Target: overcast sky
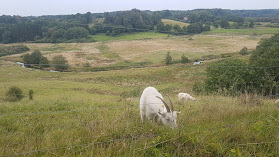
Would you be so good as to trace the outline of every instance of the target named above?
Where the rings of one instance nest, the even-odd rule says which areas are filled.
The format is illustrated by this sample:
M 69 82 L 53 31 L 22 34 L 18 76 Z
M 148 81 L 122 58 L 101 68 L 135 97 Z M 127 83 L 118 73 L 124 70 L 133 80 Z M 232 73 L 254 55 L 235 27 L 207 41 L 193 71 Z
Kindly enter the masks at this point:
M 130 10 L 136 8 L 142 10 L 151 10 L 153 11 L 169 9 L 170 10 L 188 10 L 204 8 L 240 9 L 279 9 L 279 0 L 190 0 L 127 0 L 0 0 L 0 15 L 16 15 L 27 16 L 54 15 L 84 13 L 89 12 L 93 13 L 126 10 Z

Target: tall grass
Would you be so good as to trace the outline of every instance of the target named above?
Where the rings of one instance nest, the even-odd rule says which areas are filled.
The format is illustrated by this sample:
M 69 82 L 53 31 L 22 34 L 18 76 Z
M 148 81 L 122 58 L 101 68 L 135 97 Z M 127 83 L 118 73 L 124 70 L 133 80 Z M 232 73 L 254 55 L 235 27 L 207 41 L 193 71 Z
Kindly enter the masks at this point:
M 34 90 L 34 100 L 29 100 L 27 96 L 19 102 L 6 102 L 0 99 L 0 155 L 6 155 L 24 152 L 32 152 L 28 154 L 20 154 L 34 156 L 279 156 L 279 147 L 277 142 L 254 145 L 246 144 L 253 142 L 270 142 L 279 140 L 278 125 L 279 112 L 278 107 L 271 99 L 259 98 L 260 103 L 255 103 L 244 97 L 243 98 L 218 96 L 196 96 L 197 101 L 191 102 L 177 102 L 176 93 L 184 91 L 193 95 L 191 89 L 195 81 L 204 79 L 205 75 L 203 68 L 191 67 L 181 67 L 134 69 L 98 72 L 74 73 L 55 73 L 12 66 L 1 66 L 0 72 L 3 77 L 0 78 L 0 97 L 4 96 L 7 89 L 12 85 L 19 86 L 26 95 L 30 89 Z M 178 120 L 178 128 L 173 130 L 170 127 L 148 121 L 141 123 L 138 104 L 142 90 L 148 86 L 154 86 L 165 96 L 169 93 L 175 104 L 175 109 L 181 111 Z M 39 114 L 9 115 L 15 113 L 37 113 Z M 135 106 L 125 106 L 129 104 Z

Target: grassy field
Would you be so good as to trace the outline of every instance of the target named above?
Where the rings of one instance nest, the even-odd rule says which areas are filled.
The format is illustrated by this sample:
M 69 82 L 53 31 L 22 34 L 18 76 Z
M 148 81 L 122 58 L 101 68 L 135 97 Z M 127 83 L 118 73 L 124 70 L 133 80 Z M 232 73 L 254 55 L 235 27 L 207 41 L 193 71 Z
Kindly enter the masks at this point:
M 165 24 L 175 25 L 179 25 L 181 27 L 186 26 L 186 27 L 190 24 L 186 23 L 177 21 L 168 19 L 162 19 L 162 22 Z
M 39 70 L 22 68 L 11 65 L 1 65 L 0 70 L 1 75 L 0 80 L 0 155 L 8 155 L 18 153 L 27 153 L 18 155 L 37 156 L 279 156 L 279 144 L 274 141 L 279 141 L 278 124 L 279 112 L 278 107 L 272 99 L 265 98 L 227 97 L 216 95 L 195 95 L 192 91 L 192 86 L 196 80 L 202 81 L 205 77 L 204 67 L 169 67 L 121 70 L 103 72 L 61 73 L 53 73 Z M 141 124 L 138 104 L 142 90 L 148 86 L 154 86 L 165 96 L 169 93 L 175 104 L 175 109 L 182 112 L 178 118 L 178 128 L 173 130 L 159 123 L 146 122 Z M 5 93 L 11 85 L 19 86 L 26 96 L 30 89 L 34 90 L 34 100 L 29 100 L 27 96 L 19 102 L 5 102 Z M 178 102 L 176 95 L 179 92 L 188 92 L 198 100 L 194 102 Z M 16 114 L 18 113 L 38 113 L 36 114 Z M 248 143 L 262 143 L 257 145 Z
M 250 50 L 255 49 L 258 42 L 262 38 L 267 36 L 265 35 L 225 35 L 221 34 L 217 35 L 202 35 L 180 36 L 169 36 L 159 33 L 146 32 L 144 33 L 140 33 L 130 34 L 131 38 L 126 40 L 114 40 L 91 43 L 64 43 L 58 44 L 36 43 L 23 43 L 31 49 L 28 53 L 39 50 L 50 60 L 55 56 L 59 54 L 65 56 L 71 66 L 81 66 L 88 63 L 92 66 L 99 65 L 114 65 L 128 62 L 133 63 L 144 62 L 153 65 L 164 64 L 165 55 L 170 51 L 173 60 L 180 60 L 183 54 L 191 60 L 206 59 L 208 55 L 214 55 L 216 56 L 229 53 L 237 53 L 245 46 Z M 21 60 L 20 55 L 15 55 L 11 56 L 2 57 L 1 60 L 19 61 Z M 136 36 L 142 36 L 141 40 L 131 40 L 133 39 L 137 39 Z M 155 34 L 154 39 L 149 38 Z
M 107 36 L 104 34 L 102 34 L 92 35 L 92 38 L 97 41 L 103 41 L 120 40 L 144 40 L 151 39 L 164 38 L 168 37 L 168 34 L 153 32 L 141 32 L 137 33 L 134 33 L 121 35 L 115 36 Z
M 274 34 L 279 33 L 279 28 L 255 28 L 253 29 L 211 29 L 211 31 L 207 31 L 202 33 L 205 34 L 231 34 L 236 35 L 234 34 L 250 35 L 257 35 L 270 34 Z
M 242 95 L 235 97 L 223 96 L 218 94 L 206 95 L 196 95 L 192 90 L 194 83 L 203 81 L 206 77 L 205 66 L 169 67 L 155 67 L 93 72 L 59 72 L 55 73 L 36 69 L 22 68 L 7 61 L 21 61 L 20 55 L 0 57 L 0 156 L 10 155 L 27 156 L 279 156 L 279 105 L 275 104 L 275 100 L 268 97 Z M 148 65 L 164 65 L 164 57 L 169 50 L 174 60 L 179 60 L 183 53 L 192 60 L 216 57 L 214 60 L 222 59 L 222 56 L 230 56 L 247 59 L 247 56 L 242 56 L 237 53 L 245 46 L 250 50 L 255 49 L 260 38 L 270 36 L 265 34 L 253 35 L 241 35 L 233 33 L 223 34 L 206 34 L 187 36 L 156 37 L 151 39 L 147 36 L 152 35 L 148 32 L 139 39 L 134 37 L 118 40 L 106 40 L 94 43 L 73 43 L 51 44 L 23 43 L 31 49 L 29 53 L 37 49 L 42 51 L 43 55 L 50 59 L 59 54 L 65 56 L 72 67 L 81 66 L 86 63 L 93 65 L 136 65 L 140 63 L 148 63 Z M 169 94 L 175 104 L 174 109 L 182 112 L 178 118 L 178 128 L 173 130 L 161 124 L 148 121 L 142 124 L 140 118 L 138 105 L 140 96 L 144 88 L 150 86 L 155 86 L 164 97 Z M 22 89 L 25 96 L 20 102 L 7 102 L 5 94 L 11 86 L 16 86 Z M 178 102 L 177 97 L 178 92 L 186 92 L 195 97 L 197 101 Z M 34 100 L 28 100 L 28 93 L 31 88 L 34 92 Z M 212 62 L 208 60 L 204 64 Z

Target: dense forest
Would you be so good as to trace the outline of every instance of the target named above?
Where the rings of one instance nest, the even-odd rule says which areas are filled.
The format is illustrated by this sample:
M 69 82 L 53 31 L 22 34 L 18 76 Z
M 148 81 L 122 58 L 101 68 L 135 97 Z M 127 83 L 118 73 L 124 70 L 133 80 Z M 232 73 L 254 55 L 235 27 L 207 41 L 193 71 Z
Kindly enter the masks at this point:
M 180 35 L 179 34 L 199 33 L 210 30 L 210 26 L 235 29 L 242 28 L 250 28 L 254 27 L 254 22 L 271 22 L 270 27 L 279 27 L 279 9 L 257 10 L 235 10 L 213 9 L 200 9 L 185 11 L 172 11 L 168 10 L 158 11 L 142 11 L 135 9 L 128 11 L 122 11 L 102 13 L 92 13 L 88 12 L 84 14 L 66 15 L 44 16 L 35 17 L 33 16 L 25 17 L 4 15 L 0 16 L 0 42 L 3 43 L 30 42 L 44 42 L 49 43 L 72 42 L 94 42 L 94 34 L 101 33 L 113 36 L 126 33 L 145 31 L 156 31 L 164 33 Z M 182 28 L 178 25 L 163 24 L 161 19 L 170 19 L 189 23 L 191 25 L 182 27 Z M 97 19 L 103 19 L 97 22 Z M 234 22 L 231 24 L 228 22 Z

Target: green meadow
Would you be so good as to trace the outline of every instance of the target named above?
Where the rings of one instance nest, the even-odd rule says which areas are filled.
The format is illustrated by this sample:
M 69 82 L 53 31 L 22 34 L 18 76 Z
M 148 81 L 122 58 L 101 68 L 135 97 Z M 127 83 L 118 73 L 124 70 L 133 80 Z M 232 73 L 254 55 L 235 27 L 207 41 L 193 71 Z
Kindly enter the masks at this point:
M 101 42 L 92 43 L 50 44 L 41 44 L 25 43 L 31 49 L 29 53 L 36 49 L 41 50 L 44 55 L 50 58 L 57 53 L 66 55 L 70 65 L 74 67 L 78 64 L 82 65 L 86 57 L 91 57 L 92 65 L 109 62 L 111 67 L 123 64 L 135 65 L 140 62 L 149 65 L 164 65 L 164 55 L 168 50 L 174 55 L 174 59 L 178 61 L 182 53 L 188 55 L 191 60 L 199 58 L 206 58 L 206 62 L 199 66 L 192 66 L 193 62 L 188 63 L 183 66 L 152 67 L 92 72 L 81 66 L 79 72 L 51 72 L 39 69 L 23 68 L 8 61 L 22 61 L 19 55 L 0 57 L 0 156 L 233 156 L 279 156 L 279 105 L 275 103 L 275 98 L 251 95 L 225 96 L 220 94 L 196 95 L 192 89 L 195 82 L 202 82 L 206 77 L 205 69 L 208 63 L 229 57 L 247 59 L 247 56 L 238 55 L 238 51 L 246 45 L 251 50 L 255 49 L 257 43 L 262 36 L 256 37 L 252 34 L 242 35 L 237 35 L 231 30 L 215 29 L 209 32 L 222 31 L 228 33 L 224 35 L 201 34 L 189 36 L 169 37 L 165 34 L 150 32 L 145 32 L 113 37 L 102 35 L 91 36 L 96 40 Z M 174 103 L 174 109 L 181 112 L 177 119 L 178 127 L 173 129 L 158 122 L 145 121 L 141 122 L 139 111 L 139 101 L 142 91 L 149 86 L 156 87 L 167 101 L 167 93 Z M 21 88 L 25 97 L 21 101 L 11 102 L 6 101 L 6 93 L 12 85 Z M 197 101 L 178 101 L 177 96 L 178 92 L 186 92 L 195 97 Z M 34 90 L 34 95 L 32 101 L 28 97 L 29 90 Z
M 279 33 L 279 28 L 270 28 L 266 27 L 268 28 L 261 28 L 245 29 L 213 29 L 209 31 L 203 32 L 203 34 L 227 34 L 227 35 L 231 34 L 235 34 L 250 35 L 257 35 L 270 34 L 274 34 Z
M 140 32 L 138 33 L 130 33 L 114 36 L 107 36 L 104 34 L 99 34 L 90 36 L 95 40 L 98 41 L 102 41 L 119 40 L 144 40 L 151 39 L 164 38 L 170 36 L 168 35 L 163 33 L 153 32 Z

